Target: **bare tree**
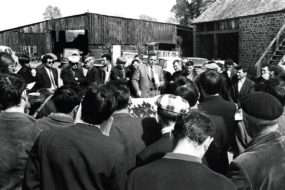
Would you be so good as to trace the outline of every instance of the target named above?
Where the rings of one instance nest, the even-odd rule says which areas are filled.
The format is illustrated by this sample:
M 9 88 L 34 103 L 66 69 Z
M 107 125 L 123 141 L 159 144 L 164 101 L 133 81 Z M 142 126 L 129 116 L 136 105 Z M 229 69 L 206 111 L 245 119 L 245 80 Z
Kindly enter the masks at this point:
M 157 19 L 153 17 L 146 15 L 142 14 L 140 15 L 139 16 L 140 21 L 141 20 L 150 21 L 157 21 Z
M 43 16 L 44 20 L 51 20 L 53 19 L 62 17 L 60 10 L 57 6 L 54 6 L 54 7 L 50 5 L 49 4 L 46 8 L 44 14 L 43 12 Z

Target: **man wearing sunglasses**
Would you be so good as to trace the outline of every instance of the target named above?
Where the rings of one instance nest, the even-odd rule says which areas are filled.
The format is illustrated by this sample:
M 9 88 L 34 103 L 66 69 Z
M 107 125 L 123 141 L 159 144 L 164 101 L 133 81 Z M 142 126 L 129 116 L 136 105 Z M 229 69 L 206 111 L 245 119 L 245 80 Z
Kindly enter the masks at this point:
M 52 67 L 54 63 L 54 61 L 53 57 L 49 55 L 45 55 L 42 60 L 42 62 L 44 65 L 44 67 L 43 67 L 38 70 L 37 71 L 36 77 L 36 81 L 35 85 L 32 90 L 33 91 L 35 91 L 42 88 L 55 89 L 58 87 L 58 73 L 57 69 Z

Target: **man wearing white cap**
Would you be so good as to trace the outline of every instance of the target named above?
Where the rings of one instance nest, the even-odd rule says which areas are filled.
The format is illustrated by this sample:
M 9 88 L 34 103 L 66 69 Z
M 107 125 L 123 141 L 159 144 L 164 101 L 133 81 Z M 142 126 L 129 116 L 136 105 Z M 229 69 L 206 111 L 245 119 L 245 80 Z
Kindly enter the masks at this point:
M 142 152 L 137 155 L 137 165 L 140 166 L 145 165 L 161 158 L 167 153 L 172 151 L 172 143 L 170 138 L 170 134 L 173 129 L 179 114 L 187 113 L 190 107 L 187 101 L 179 96 L 172 95 L 166 94 L 159 97 L 156 102 L 157 108 L 157 122 L 161 125 L 162 129 L 162 136 L 159 140 L 148 147 L 145 148 Z
M 69 62 L 69 66 L 63 69 L 61 73 L 61 79 L 63 80 L 63 84 L 66 85 L 72 85 L 76 86 L 78 85 L 82 86 L 86 84 L 86 79 L 84 75 L 83 70 L 78 68 L 79 61 L 79 57 L 77 56 L 71 56 L 68 58 Z

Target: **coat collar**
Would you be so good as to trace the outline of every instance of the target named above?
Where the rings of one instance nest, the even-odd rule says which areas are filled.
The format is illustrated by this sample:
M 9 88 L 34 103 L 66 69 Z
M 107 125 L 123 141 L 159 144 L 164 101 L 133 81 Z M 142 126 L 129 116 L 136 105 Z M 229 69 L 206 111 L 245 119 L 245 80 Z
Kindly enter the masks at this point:
M 251 150 L 251 149 L 256 147 L 262 145 L 274 142 L 279 142 L 282 137 L 282 136 L 281 132 L 277 130 L 277 131 L 272 132 L 258 136 L 251 141 L 248 145 L 247 147 L 248 147 L 245 151 L 245 152 Z
M 210 96 L 206 98 L 205 97 L 205 102 L 217 100 L 222 100 L 223 98 L 219 95 L 215 96 Z

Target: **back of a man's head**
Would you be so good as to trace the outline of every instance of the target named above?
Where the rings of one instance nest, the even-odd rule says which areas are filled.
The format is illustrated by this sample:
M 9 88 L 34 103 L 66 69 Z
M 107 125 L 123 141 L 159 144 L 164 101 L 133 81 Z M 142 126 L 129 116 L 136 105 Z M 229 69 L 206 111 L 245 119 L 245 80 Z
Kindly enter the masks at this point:
M 18 106 L 21 102 L 22 94 L 25 89 L 26 91 L 26 83 L 24 79 L 23 80 L 20 76 L 10 73 L 12 74 L 5 74 L 0 77 L 0 102 L 1 110 L 5 110 L 9 108 Z
M 157 107 L 157 114 L 160 119 L 159 118 L 159 123 L 162 124 L 166 125 L 161 127 L 165 127 L 176 121 L 179 115 L 182 114 L 183 114 L 189 111 L 189 106 L 188 102 L 184 99 L 178 96 L 167 94 L 163 95 L 162 95 L 157 99 L 156 103 Z
M 241 101 L 241 107 L 243 111 L 243 115 L 246 127 L 247 132 L 253 139 L 257 134 L 273 129 L 277 129 L 277 126 L 278 118 L 282 115 L 283 111 L 283 106 L 280 101 L 273 96 L 267 93 L 261 92 L 256 92 L 246 95 Z
M 180 140 L 181 139 L 187 138 L 194 142 L 194 143 L 199 145 L 203 144 L 205 140 L 209 137 L 213 138 L 215 135 L 216 128 L 211 119 L 210 119 L 201 113 L 194 111 L 187 113 L 180 117 L 178 119 L 175 125 L 173 133 L 174 137 L 174 139 L 176 142 Z
M 199 82 L 200 85 L 204 91 L 205 92 L 209 95 L 213 95 L 219 93 L 220 90 L 222 86 L 222 79 L 219 73 L 216 72 L 211 70 L 207 70 L 209 71 L 204 72 L 200 75 Z
M 3 73 L 9 73 L 9 68 L 8 68 L 9 66 L 14 65 L 15 62 L 11 55 L 5 52 L 0 52 L 0 72 Z
M 127 108 L 129 104 L 130 100 L 130 91 L 129 89 L 124 82 L 117 80 L 119 81 L 113 81 L 108 84 L 112 90 L 113 90 L 117 101 L 117 105 L 116 110 L 121 110 Z
M 78 87 L 74 86 L 62 86 L 56 90 L 53 96 L 54 103 L 58 113 L 63 113 L 68 114 L 78 105 L 79 105 L 83 96 L 83 95 Z
M 183 98 L 183 99 L 187 100 L 191 108 L 192 107 L 197 103 L 199 96 L 199 91 L 197 87 L 194 82 L 190 81 L 192 82 L 188 82 L 186 87 L 183 86 L 177 87 L 174 94 Z
M 97 88 L 94 86 L 90 86 L 83 99 L 82 104 L 82 113 L 81 118 L 84 122 L 95 125 L 100 125 L 104 121 L 108 119 L 115 110 L 116 108 L 116 101 L 115 96 L 113 92 L 109 87 L 105 85 L 102 85 Z

